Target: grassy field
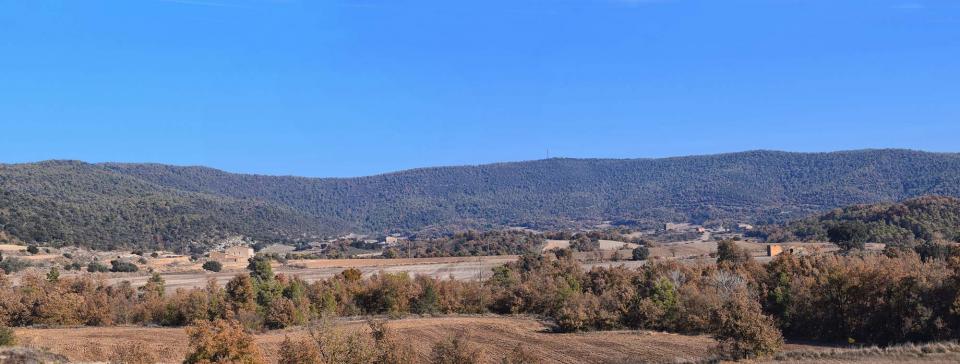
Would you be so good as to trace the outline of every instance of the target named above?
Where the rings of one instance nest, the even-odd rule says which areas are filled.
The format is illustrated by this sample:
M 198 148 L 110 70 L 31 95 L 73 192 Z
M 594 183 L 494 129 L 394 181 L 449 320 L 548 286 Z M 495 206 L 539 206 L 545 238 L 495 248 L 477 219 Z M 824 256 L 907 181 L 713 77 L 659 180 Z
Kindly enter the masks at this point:
M 893 346 L 885 348 L 872 347 L 847 349 L 841 348 L 825 349 L 813 347 L 791 347 L 765 363 L 814 364 L 866 363 L 889 364 L 918 363 L 960 363 L 960 344 L 953 342 L 940 342 L 918 345 L 910 344 Z

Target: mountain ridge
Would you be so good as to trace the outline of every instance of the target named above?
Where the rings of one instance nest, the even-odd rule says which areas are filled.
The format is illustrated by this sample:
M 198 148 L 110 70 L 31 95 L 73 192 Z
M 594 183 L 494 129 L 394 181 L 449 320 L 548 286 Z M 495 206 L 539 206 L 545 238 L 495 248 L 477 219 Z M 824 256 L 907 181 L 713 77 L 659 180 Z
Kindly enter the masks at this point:
M 0 230 L 24 241 L 58 241 L 63 244 L 90 245 L 93 238 L 107 245 L 175 244 L 228 234 L 240 234 L 272 239 L 302 239 L 310 236 L 348 232 L 441 232 L 521 226 L 544 229 L 587 228 L 605 221 L 627 224 L 673 221 L 713 222 L 720 221 L 778 222 L 856 203 L 892 202 L 930 194 L 960 196 L 960 154 L 894 149 L 870 149 L 851 151 L 807 153 L 760 150 L 699 156 L 627 159 L 561 158 L 464 166 L 419 168 L 361 177 L 322 178 L 232 173 L 204 166 L 176 166 L 153 163 L 89 163 L 77 161 L 50 161 L 20 164 L 0 164 Z M 104 232 L 91 234 L 97 221 L 125 223 L 119 238 Z
M 249 172 L 235 172 L 211 166 L 192 164 L 184 165 L 156 162 L 92 162 L 76 159 L 47 159 L 30 162 L 0 163 L 0 166 L 30 165 L 52 163 L 78 163 L 102 166 L 122 166 L 127 165 L 150 166 L 158 166 L 189 169 L 206 169 L 234 175 L 266 177 L 286 177 L 293 178 L 338 180 L 374 177 L 415 171 L 452 168 L 485 167 L 554 161 L 648 161 L 684 159 L 710 157 L 739 156 L 755 154 L 812 155 L 826 155 L 856 153 L 883 152 L 896 152 L 954 156 L 960 156 L 960 152 L 935 152 L 906 148 L 864 148 L 860 149 L 829 151 L 806 152 L 769 149 L 754 149 L 741 151 L 656 157 L 627 157 L 623 158 L 589 157 L 554 157 L 538 159 L 507 161 L 471 164 L 460 164 L 414 167 L 364 175 L 352 176 L 308 176 L 292 174 L 276 174 Z

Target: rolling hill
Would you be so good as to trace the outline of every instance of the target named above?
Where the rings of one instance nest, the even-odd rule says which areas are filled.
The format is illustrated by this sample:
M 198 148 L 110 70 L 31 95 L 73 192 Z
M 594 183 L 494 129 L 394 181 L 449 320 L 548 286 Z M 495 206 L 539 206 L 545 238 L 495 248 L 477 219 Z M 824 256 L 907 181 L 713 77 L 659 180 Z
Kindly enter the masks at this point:
M 864 242 L 883 243 L 910 247 L 921 243 L 942 241 L 953 242 L 960 241 L 960 199 L 941 196 L 926 196 L 907 200 L 899 203 L 882 203 L 857 205 L 836 209 L 826 213 L 792 222 L 782 227 L 773 228 L 766 239 L 771 242 L 798 241 L 829 241 L 828 231 L 832 228 L 846 226 L 857 229 L 858 238 Z
M 867 150 L 829 153 L 796 153 L 765 151 L 655 159 L 556 159 L 475 166 L 425 168 L 359 178 L 310 178 L 235 174 L 204 167 L 183 167 L 153 164 L 91 164 L 67 160 L 0 166 L 0 238 L 100 247 L 179 244 L 239 233 L 265 239 L 294 239 L 307 235 L 349 232 L 442 231 L 520 226 L 546 229 L 587 227 L 605 221 L 628 223 L 659 221 L 784 221 L 846 205 L 896 201 L 929 194 L 960 196 L 960 155 L 902 150 Z

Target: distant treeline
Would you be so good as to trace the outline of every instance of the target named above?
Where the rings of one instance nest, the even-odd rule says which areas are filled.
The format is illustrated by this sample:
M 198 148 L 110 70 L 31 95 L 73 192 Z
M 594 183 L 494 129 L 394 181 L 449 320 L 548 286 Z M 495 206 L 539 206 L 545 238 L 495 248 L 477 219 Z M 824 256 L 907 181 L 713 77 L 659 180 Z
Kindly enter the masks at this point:
M 648 226 L 653 222 L 781 222 L 837 207 L 860 203 L 896 201 L 928 194 L 960 196 L 960 155 L 894 150 L 871 150 L 849 152 L 805 154 L 763 151 L 680 158 L 613 160 L 589 159 L 560 159 L 461 167 L 427 168 L 368 177 L 327 179 L 232 174 L 204 167 L 179 167 L 151 164 L 92 164 L 64 161 L 0 166 L 0 239 L 44 244 L 79 245 L 101 249 L 120 247 L 184 249 L 193 242 L 201 244 L 220 237 L 240 234 L 263 240 L 305 241 L 315 237 L 351 232 L 383 233 L 452 232 L 472 229 L 485 231 L 511 227 L 526 227 L 542 230 L 583 229 L 610 221 L 613 225 Z
M 427 257 L 472 256 L 507 255 L 517 255 L 535 252 L 545 244 L 545 240 L 542 235 L 528 232 L 510 230 L 483 232 L 471 231 L 456 233 L 449 236 L 425 239 L 411 239 L 386 250 L 385 257 L 389 258 L 402 257 L 412 257 L 416 258 Z

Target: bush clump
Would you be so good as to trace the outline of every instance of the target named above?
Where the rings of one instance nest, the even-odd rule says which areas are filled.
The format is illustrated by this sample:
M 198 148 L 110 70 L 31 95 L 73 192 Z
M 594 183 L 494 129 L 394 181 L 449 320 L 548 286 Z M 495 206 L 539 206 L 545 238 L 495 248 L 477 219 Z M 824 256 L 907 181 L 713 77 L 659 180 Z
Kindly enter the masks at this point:
M 219 363 L 224 362 L 254 364 L 265 363 L 252 335 L 244 329 L 238 321 L 218 319 L 214 322 L 199 320 L 192 326 L 187 329 L 190 351 L 184 363 L 188 364 L 203 363 Z
M 635 261 L 639 261 L 646 260 L 649 256 L 650 253 L 648 248 L 645 246 L 640 246 L 635 248 L 634 248 L 632 252 L 632 259 Z
M 16 339 L 15 334 L 13 329 L 5 326 L 0 326 L 0 346 L 11 346 L 16 343 Z
M 430 355 L 430 364 L 470 364 L 481 363 L 485 361 L 484 355 L 483 351 L 475 347 L 460 336 L 455 337 L 439 342 L 433 345 Z
M 136 265 L 130 262 L 119 260 L 113 260 L 110 262 L 112 267 L 110 269 L 111 272 L 136 272 L 140 269 Z
M 217 261 L 212 261 L 212 260 L 204 263 L 202 266 L 203 269 L 208 271 L 215 272 L 219 272 L 223 269 L 222 263 L 221 263 Z
M 90 262 L 87 266 L 87 271 L 91 273 L 102 273 L 109 272 L 110 268 L 103 264 L 96 262 Z

